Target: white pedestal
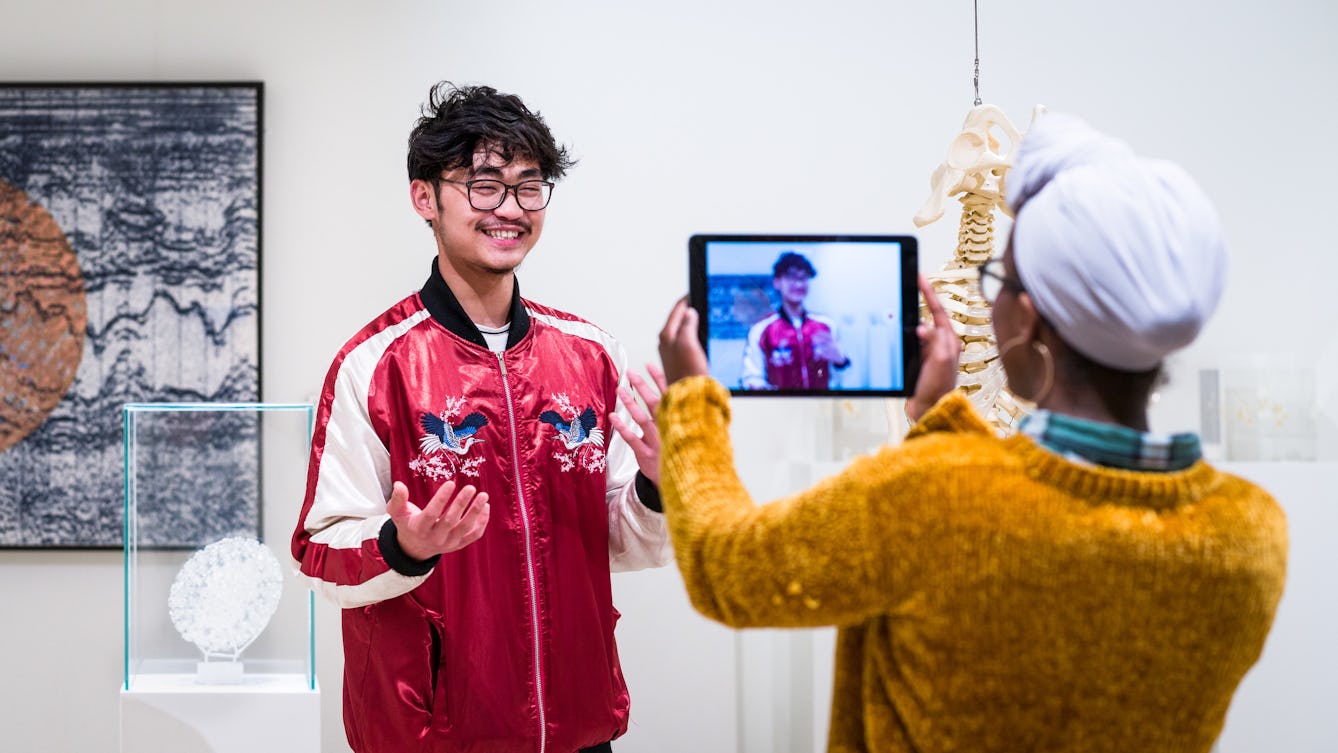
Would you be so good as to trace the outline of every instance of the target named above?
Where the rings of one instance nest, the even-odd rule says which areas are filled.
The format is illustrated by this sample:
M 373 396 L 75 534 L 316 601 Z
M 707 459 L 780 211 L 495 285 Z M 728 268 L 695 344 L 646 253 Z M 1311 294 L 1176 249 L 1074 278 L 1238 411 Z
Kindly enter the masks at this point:
M 133 676 L 130 690 L 120 690 L 120 753 L 257 753 L 261 751 L 283 751 L 287 753 L 320 753 L 320 689 L 309 689 L 304 675 L 246 675 L 242 683 L 222 686 L 198 684 L 195 674 L 150 674 Z
M 1338 750 L 1338 727 L 1333 722 L 1335 706 L 1334 678 L 1338 676 L 1338 593 L 1333 580 L 1338 570 L 1338 548 L 1333 545 L 1338 528 L 1338 462 L 1228 462 L 1220 467 L 1262 486 L 1276 498 L 1287 515 L 1290 544 L 1285 589 L 1260 660 L 1244 678 L 1232 702 L 1217 749 L 1219 753 L 1257 753 L 1264 750 L 1304 753 Z

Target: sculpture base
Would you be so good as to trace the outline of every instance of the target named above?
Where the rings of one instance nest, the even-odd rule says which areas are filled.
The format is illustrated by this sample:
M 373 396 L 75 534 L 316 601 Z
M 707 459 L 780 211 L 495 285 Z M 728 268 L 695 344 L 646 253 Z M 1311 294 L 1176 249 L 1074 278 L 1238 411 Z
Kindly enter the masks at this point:
M 232 661 L 205 661 L 196 663 L 196 681 L 201 684 L 208 685 L 234 685 L 241 684 L 244 680 L 244 666 L 242 662 Z

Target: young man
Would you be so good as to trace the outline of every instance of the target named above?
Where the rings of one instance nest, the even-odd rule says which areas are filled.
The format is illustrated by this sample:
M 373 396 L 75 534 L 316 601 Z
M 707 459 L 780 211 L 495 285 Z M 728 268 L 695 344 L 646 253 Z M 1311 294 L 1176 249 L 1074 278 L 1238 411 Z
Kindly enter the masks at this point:
M 608 334 L 575 316 L 521 298 L 514 272 L 539 239 L 553 184 L 572 164 L 543 121 L 517 98 L 486 87 L 455 88 L 444 82 L 433 88 L 423 116 L 409 135 L 410 202 L 434 234 L 438 251 L 425 286 L 369 323 L 340 350 L 325 380 L 312 445 L 306 494 L 292 552 L 311 584 L 343 607 L 345 728 L 356 753 L 423 751 L 603 751 L 627 729 L 629 703 L 615 644 L 609 572 L 666 564 L 671 555 L 657 491 L 658 436 L 647 412 L 618 405 L 619 384 L 627 385 L 624 355 Z
M 826 390 L 830 387 L 835 372 L 850 367 L 850 361 L 838 344 L 834 321 L 805 310 L 804 301 L 808 294 L 810 280 L 816 276 L 816 270 L 804 255 L 787 251 L 780 256 L 773 266 L 773 285 L 780 295 L 781 304 L 777 311 L 754 324 L 749 331 L 744 353 L 741 383 L 744 389 Z

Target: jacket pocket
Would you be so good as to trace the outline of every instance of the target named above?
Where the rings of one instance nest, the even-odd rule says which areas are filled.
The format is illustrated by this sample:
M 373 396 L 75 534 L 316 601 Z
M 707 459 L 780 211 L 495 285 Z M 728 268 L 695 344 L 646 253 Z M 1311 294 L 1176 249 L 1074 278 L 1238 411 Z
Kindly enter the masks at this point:
M 429 715 L 429 725 L 435 729 L 444 729 L 449 727 L 449 716 L 447 712 L 446 674 L 447 668 L 443 659 L 444 646 L 443 631 L 440 625 L 429 617 L 427 625 L 429 635 L 427 664 L 429 669 L 428 676 L 429 685 L 426 697 Z

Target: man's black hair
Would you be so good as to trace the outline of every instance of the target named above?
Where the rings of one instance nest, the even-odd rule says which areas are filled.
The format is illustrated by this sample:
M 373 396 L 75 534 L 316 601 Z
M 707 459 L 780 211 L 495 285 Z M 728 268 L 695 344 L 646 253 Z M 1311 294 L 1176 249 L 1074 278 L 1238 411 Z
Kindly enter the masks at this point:
M 534 160 L 544 180 L 553 180 L 561 177 L 575 164 L 564 147 L 557 145 L 548 127 L 538 112 L 533 112 L 515 95 L 500 93 L 488 86 L 456 86 L 446 80 L 432 86 L 422 114 L 409 135 L 407 164 L 409 179 L 438 180 L 445 171 L 473 167 L 475 151 L 482 145 L 509 163 L 517 159 Z
M 804 255 L 795 252 L 787 251 L 781 255 L 775 263 L 773 269 L 773 278 L 779 278 L 794 269 L 803 270 L 811 278 L 816 276 L 816 270 Z

